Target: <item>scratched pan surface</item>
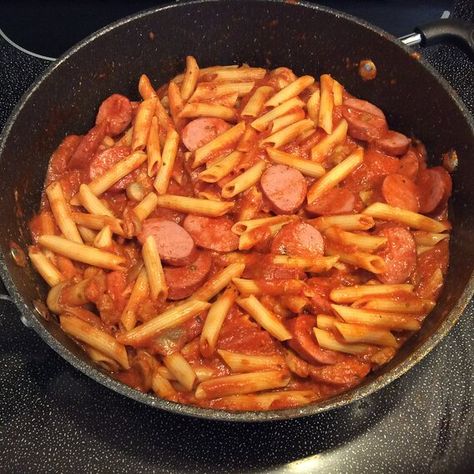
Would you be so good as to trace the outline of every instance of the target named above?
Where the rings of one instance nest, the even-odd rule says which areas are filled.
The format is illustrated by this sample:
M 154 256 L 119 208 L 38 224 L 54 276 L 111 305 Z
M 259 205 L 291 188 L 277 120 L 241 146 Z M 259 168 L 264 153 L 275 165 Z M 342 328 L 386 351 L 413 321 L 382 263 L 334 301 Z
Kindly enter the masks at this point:
M 409 51 L 395 42 L 385 33 L 346 15 L 304 3 L 261 1 L 216 1 L 173 5 L 152 10 L 115 23 L 84 40 L 51 66 L 24 96 L 5 126 L 0 151 L 0 169 L 3 187 L 0 197 L 0 219 L 1 275 L 15 303 L 28 322 L 51 347 L 74 366 L 103 385 L 140 402 L 175 413 L 216 420 L 233 421 L 258 421 L 281 420 L 311 415 L 355 401 L 381 388 L 400 376 L 421 359 L 445 336 L 461 315 L 473 292 L 474 247 L 470 240 L 474 228 L 473 203 L 473 178 L 469 168 L 474 152 L 474 136 L 472 119 L 451 88 L 426 63 L 411 58 Z M 64 136 L 73 132 L 84 133 L 92 126 L 98 103 L 114 91 L 135 98 L 137 78 L 143 73 L 149 75 L 155 84 L 163 83 L 183 68 L 183 57 L 188 54 L 196 56 L 201 66 L 245 62 L 266 67 L 289 66 L 298 74 L 330 73 L 343 83 L 350 92 L 377 104 L 385 111 L 392 128 L 417 137 L 425 143 L 433 160 L 455 145 L 461 164 L 455 178 L 452 215 L 454 226 L 451 244 L 451 267 L 439 303 L 422 328 L 383 369 L 369 377 L 360 387 L 321 403 L 297 409 L 258 413 L 252 412 L 236 413 L 208 410 L 171 403 L 126 387 L 94 367 L 72 341 L 61 332 L 54 321 L 45 321 L 34 312 L 33 301 L 45 297 L 46 287 L 30 267 L 23 269 L 13 263 L 9 251 L 11 242 L 16 242 L 24 249 L 29 243 L 27 223 L 37 208 L 49 156 Z M 364 83 L 352 65 L 370 57 L 378 67 L 377 79 Z

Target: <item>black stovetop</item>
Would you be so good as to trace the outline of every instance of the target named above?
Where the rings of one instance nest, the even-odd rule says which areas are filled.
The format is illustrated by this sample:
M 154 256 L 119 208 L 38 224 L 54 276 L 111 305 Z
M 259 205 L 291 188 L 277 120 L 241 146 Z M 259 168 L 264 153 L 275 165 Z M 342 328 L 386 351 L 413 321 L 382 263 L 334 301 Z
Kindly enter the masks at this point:
M 472 472 L 474 453 L 473 391 L 474 387 L 473 302 L 453 330 L 435 350 L 407 374 L 381 391 L 349 406 L 309 418 L 268 424 L 236 424 L 198 420 L 161 412 L 125 398 L 101 386 L 75 370 L 44 344 L 36 334 L 22 325 L 19 313 L 11 303 L 0 299 L 0 472 L 283 472 L 292 473 L 321 472 L 335 473 Z M 4 2 L 0 8 L 0 26 L 16 43 L 39 54 L 54 57 L 83 36 L 119 17 L 161 3 L 155 1 L 129 2 L 77 1 L 73 4 L 59 1 L 40 2 L 36 1 Z M 436 19 L 446 9 L 465 19 L 474 20 L 472 0 L 456 2 L 438 1 L 344 1 L 319 2 L 362 16 L 398 35 L 408 33 L 415 23 Z M 20 96 L 47 65 L 47 61 L 24 55 L 0 38 L 0 128 Z M 474 62 L 453 46 L 440 46 L 424 50 L 423 54 L 453 86 L 474 113 Z

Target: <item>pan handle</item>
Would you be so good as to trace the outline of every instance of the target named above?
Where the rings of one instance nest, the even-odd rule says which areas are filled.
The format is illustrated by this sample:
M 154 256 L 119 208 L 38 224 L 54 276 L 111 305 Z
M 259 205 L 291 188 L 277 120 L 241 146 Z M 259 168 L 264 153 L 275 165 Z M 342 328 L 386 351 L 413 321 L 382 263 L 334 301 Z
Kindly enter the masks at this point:
M 422 46 L 428 46 L 443 42 L 453 42 L 470 54 L 474 55 L 474 24 L 452 19 L 441 19 L 415 28 L 413 33 L 399 38 L 403 43 L 409 46 L 419 44 Z

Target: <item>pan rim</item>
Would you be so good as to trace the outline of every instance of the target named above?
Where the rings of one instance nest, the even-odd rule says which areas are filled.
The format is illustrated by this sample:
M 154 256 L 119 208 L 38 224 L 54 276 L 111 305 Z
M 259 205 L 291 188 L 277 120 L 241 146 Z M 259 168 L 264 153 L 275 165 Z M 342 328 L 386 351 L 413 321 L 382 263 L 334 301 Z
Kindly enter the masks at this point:
M 75 368 L 102 385 L 138 402 L 176 414 L 216 421 L 249 422 L 280 421 L 315 415 L 333 409 L 340 408 L 374 393 L 399 378 L 431 352 L 453 327 L 462 315 L 474 292 L 474 270 L 460 298 L 434 333 L 403 361 L 389 371 L 340 395 L 307 406 L 282 410 L 262 411 L 246 411 L 236 412 L 203 408 L 170 402 L 150 394 L 144 394 L 119 382 L 91 364 L 83 361 L 64 346 L 41 324 L 40 320 L 28 307 L 23 297 L 17 290 L 6 265 L 7 256 L 0 248 L 0 275 L 15 305 L 26 319 L 31 327 L 53 350 Z M 240 0 L 192 0 L 192 1 L 168 4 L 145 10 L 118 20 L 89 35 L 66 51 L 39 76 L 22 96 L 7 120 L 0 137 L 0 162 L 13 125 L 27 102 L 44 81 L 63 63 L 81 49 L 96 39 L 119 27 L 143 18 L 166 10 L 213 3 L 231 3 Z M 408 54 L 414 52 L 387 32 L 361 19 L 328 7 L 298 1 L 290 6 L 321 11 L 357 24 L 383 37 Z M 474 137 L 474 119 L 465 105 L 451 86 L 427 61 L 420 57 L 419 62 L 450 96 L 463 115 Z M 248 3 L 289 4 L 284 0 L 244 0 Z

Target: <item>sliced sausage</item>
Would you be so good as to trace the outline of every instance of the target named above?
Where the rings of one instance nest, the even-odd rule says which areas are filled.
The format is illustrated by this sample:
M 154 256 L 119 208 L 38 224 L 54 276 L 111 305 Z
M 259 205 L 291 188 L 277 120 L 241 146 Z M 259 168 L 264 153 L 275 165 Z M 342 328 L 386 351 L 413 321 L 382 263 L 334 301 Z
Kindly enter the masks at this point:
M 149 235 L 154 237 L 160 257 L 167 263 L 174 266 L 184 266 L 193 263 L 197 255 L 195 245 L 191 235 L 182 227 L 175 222 L 158 218 L 152 218 L 144 221 L 141 233 L 137 236 L 142 246 Z
M 211 269 L 212 259 L 209 253 L 205 251 L 197 251 L 197 257 L 193 263 L 186 266 L 175 268 L 169 267 L 165 267 L 164 270 L 165 279 L 168 286 L 168 298 L 171 300 L 178 300 L 186 298 L 192 295 L 205 281 Z
M 314 316 L 306 315 L 300 315 L 295 318 L 290 319 L 286 321 L 286 326 L 293 336 L 288 342 L 289 346 L 303 358 L 310 363 L 333 364 L 343 360 L 344 356 L 337 352 L 321 348 L 315 338 L 312 331 L 315 326 L 315 320 Z
M 396 156 L 400 156 L 406 153 L 411 142 L 409 138 L 402 134 L 398 132 L 389 130 L 379 139 L 375 140 L 375 146 L 384 152 L 390 155 Z
M 275 254 L 280 254 L 294 256 L 310 257 L 324 254 L 324 241 L 319 231 L 307 223 L 301 222 L 293 222 L 281 228 L 273 240 L 271 248 L 271 252 Z
M 451 176 L 447 170 L 443 167 L 442 166 L 438 166 L 431 169 L 440 175 L 443 181 L 444 185 L 444 193 L 443 200 L 447 201 L 451 195 L 452 191 L 452 180 Z
M 183 226 L 190 234 L 197 245 L 204 248 L 220 252 L 229 252 L 237 249 L 239 245 L 239 237 L 230 230 L 234 222 L 226 217 L 213 218 L 193 215 L 188 215 L 183 222 Z
M 414 181 L 417 176 L 419 168 L 419 161 L 417 156 L 413 150 L 409 150 L 404 156 L 400 158 L 399 163 L 399 173 Z
M 352 212 L 356 203 L 356 197 L 353 192 L 352 192 L 346 188 L 333 188 L 328 191 L 305 207 L 310 214 L 320 215 L 347 214 Z
M 300 208 L 306 196 L 307 190 L 307 185 L 304 177 L 301 172 L 293 168 L 283 165 L 275 165 L 269 167 L 263 174 L 260 181 L 262 189 L 265 195 L 270 202 L 273 211 L 278 214 L 292 214 Z
M 434 169 L 425 169 L 420 172 L 417 180 L 418 194 L 420 205 L 420 212 L 425 213 L 429 213 L 435 210 L 442 201 L 445 195 L 445 183 L 442 175 Z
M 388 225 L 377 232 L 378 235 L 385 236 L 388 240 L 386 245 L 377 254 L 384 259 L 386 267 L 385 271 L 377 276 L 383 283 L 392 284 L 405 283 L 415 270 L 417 261 L 416 246 L 414 238 L 410 231 L 403 227 L 392 225 Z
M 414 182 L 401 174 L 390 174 L 385 177 L 382 186 L 382 193 L 385 200 L 389 205 L 415 212 L 419 212 L 418 190 Z
M 102 142 L 106 135 L 106 125 L 104 122 L 93 127 L 87 134 L 83 136 L 79 144 L 69 160 L 68 165 L 69 169 L 86 169 L 99 146 Z
M 357 359 L 348 357 L 347 359 L 330 366 L 317 367 L 311 366 L 309 370 L 309 375 L 314 381 L 338 385 L 353 386 L 358 384 L 370 371 L 371 367 L 369 363 L 361 361 Z
M 118 162 L 127 157 L 130 153 L 130 148 L 126 146 L 119 146 L 115 147 L 109 148 L 95 155 L 90 163 L 89 174 L 91 180 L 92 180 L 102 175 L 114 165 Z M 131 173 L 123 177 L 110 188 L 109 191 L 116 192 L 124 190 L 127 186 L 133 182 L 138 174 L 138 170 L 136 170 Z
M 387 132 L 388 128 L 385 117 L 381 109 L 366 101 L 354 98 L 350 98 L 345 101 L 342 107 L 342 114 L 348 123 L 348 132 L 350 136 L 356 139 L 364 141 L 373 141 L 379 139 Z
M 119 94 L 114 94 L 104 100 L 99 108 L 96 120 L 96 124 L 106 123 L 107 129 L 107 134 L 113 137 L 118 135 L 124 131 L 130 125 L 132 118 L 132 105 L 128 98 Z
M 184 144 L 189 151 L 194 151 L 211 141 L 219 135 L 228 130 L 232 126 L 223 120 L 218 118 L 201 117 L 190 122 L 182 129 L 182 140 Z

